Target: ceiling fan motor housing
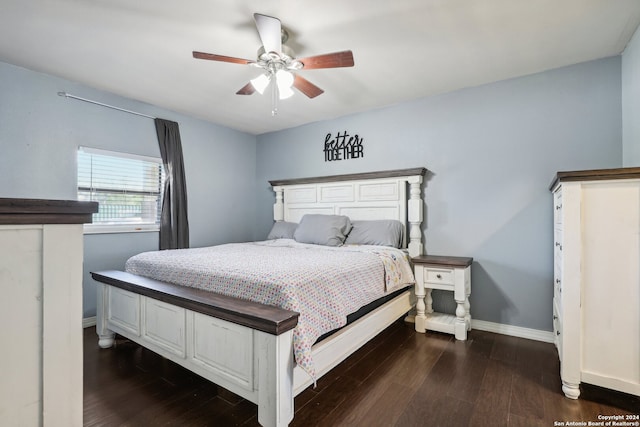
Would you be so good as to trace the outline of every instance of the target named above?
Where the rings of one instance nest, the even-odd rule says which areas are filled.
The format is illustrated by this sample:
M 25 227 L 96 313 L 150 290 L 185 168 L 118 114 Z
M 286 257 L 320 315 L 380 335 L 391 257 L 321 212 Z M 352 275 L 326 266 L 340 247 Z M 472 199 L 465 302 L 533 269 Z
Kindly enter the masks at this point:
M 303 67 L 302 63 L 294 58 L 295 56 L 293 50 L 286 45 L 282 45 L 282 52 L 267 52 L 263 46 L 258 49 L 257 56 L 259 60 L 254 64 L 262 68 L 279 70 L 277 69 L 299 70 Z

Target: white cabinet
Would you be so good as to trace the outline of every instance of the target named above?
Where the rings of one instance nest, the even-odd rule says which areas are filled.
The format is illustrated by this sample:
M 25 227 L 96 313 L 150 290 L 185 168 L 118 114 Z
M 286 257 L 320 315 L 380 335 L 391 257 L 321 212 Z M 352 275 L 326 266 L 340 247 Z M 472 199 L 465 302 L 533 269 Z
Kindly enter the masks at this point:
M 82 290 L 83 222 L 91 222 L 91 213 L 97 211 L 97 203 L 66 201 L 7 199 L 0 198 L 0 289 L 2 293 L 0 300 L 0 341 L 2 345 L 2 362 L 0 366 L 0 426 L 82 426 L 83 361 L 82 350 Z
M 609 388 L 640 396 L 640 168 L 617 169 L 569 172 L 559 172 L 551 186 L 554 203 L 554 272 L 553 325 L 561 366 L 562 388 L 567 397 L 577 399 L 580 393 L 579 384 L 583 382 Z

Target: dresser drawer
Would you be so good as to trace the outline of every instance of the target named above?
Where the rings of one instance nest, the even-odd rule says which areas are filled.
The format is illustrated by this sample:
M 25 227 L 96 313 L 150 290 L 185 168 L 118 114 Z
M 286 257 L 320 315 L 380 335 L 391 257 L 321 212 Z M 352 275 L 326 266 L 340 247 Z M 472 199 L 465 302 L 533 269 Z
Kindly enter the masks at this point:
M 563 217 L 562 212 L 563 214 L 562 203 L 562 191 L 558 191 L 554 193 L 554 222 L 556 226 L 561 226 L 563 221 Z
M 563 263 L 563 234 L 561 230 L 556 229 L 554 233 L 554 240 L 553 244 L 554 256 L 554 267 L 557 275 L 560 277 Z
M 562 294 L 561 279 L 559 278 L 554 278 L 554 300 L 557 305 L 559 309 L 559 312 L 561 312 L 562 306 Z
M 563 248 L 563 234 L 562 230 L 558 229 L 554 229 L 554 251 L 556 254 L 560 254 L 562 252 Z
M 561 308 L 558 303 L 560 301 L 554 298 L 553 305 L 553 320 L 554 338 L 554 342 L 558 350 L 559 355 L 562 360 L 562 325 Z
M 554 300 L 555 298 L 559 305 L 561 301 L 562 285 L 562 258 L 556 258 L 554 264 L 554 276 L 553 280 L 554 296 Z

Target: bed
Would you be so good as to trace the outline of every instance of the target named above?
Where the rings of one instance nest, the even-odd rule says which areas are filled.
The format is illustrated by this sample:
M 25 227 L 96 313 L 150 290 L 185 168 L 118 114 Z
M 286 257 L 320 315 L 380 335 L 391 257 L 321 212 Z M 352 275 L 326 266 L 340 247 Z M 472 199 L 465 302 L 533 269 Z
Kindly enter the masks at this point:
M 97 330 L 100 348 L 111 347 L 117 333 L 173 361 L 258 405 L 258 422 L 265 427 L 289 425 L 294 413 L 294 397 L 384 329 L 411 310 L 414 302 L 410 285 L 394 282 L 393 252 L 364 245 L 339 245 L 328 247 L 290 240 L 290 236 L 277 236 L 267 241 L 190 250 L 202 258 L 213 259 L 219 251 L 236 252 L 246 266 L 221 264 L 210 268 L 225 271 L 224 283 L 242 269 L 256 276 L 261 275 L 252 264 L 270 263 L 274 284 L 290 281 L 287 274 L 301 277 L 297 296 L 304 303 L 284 304 L 277 300 L 279 293 L 272 290 L 262 292 L 263 297 L 250 300 L 244 295 L 220 291 L 211 292 L 201 264 L 182 270 L 183 261 L 163 267 L 165 251 L 141 255 L 128 261 L 126 271 L 93 272 L 92 276 L 98 283 Z M 422 184 L 426 169 L 415 168 L 368 173 L 270 181 L 275 195 L 273 232 L 297 223 L 296 239 L 305 225 L 328 218 L 347 218 L 354 224 L 390 220 L 401 223 L 404 228 L 399 245 L 412 257 L 423 253 L 421 225 L 423 218 Z M 384 299 L 372 310 L 344 326 L 336 320 L 329 327 L 332 332 L 314 326 L 325 321 L 323 316 L 311 317 L 301 306 L 312 303 L 318 298 L 313 290 L 320 285 L 298 271 L 291 273 L 287 268 L 297 264 L 297 253 L 324 250 L 317 260 L 341 258 L 345 265 L 354 265 L 357 256 L 370 262 L 377 256 L 383 265 Z M 371 264 L 359 273 L 350 274 L 351 266 L 329 280 L 339 295 L 356 284 L 349 282 L 345 289 L 337 286 L 354 276 L 365 276 L 375 268 Z M 269 257 L 275 251 L 289 261 L 280 266 Z M 347 303 L 332 303 L 336 311 Z M 316 340 L 322 331 L 322 340 Z

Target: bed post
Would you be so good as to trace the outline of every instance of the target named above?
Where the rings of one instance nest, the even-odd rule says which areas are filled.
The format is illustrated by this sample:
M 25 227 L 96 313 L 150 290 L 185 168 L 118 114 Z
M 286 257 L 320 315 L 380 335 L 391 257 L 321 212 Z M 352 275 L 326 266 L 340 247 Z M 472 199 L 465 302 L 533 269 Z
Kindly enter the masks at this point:
M 283 191 L 283 186 L 276 186 L 272 188 L 276 195 L 276 201 L 273 207 L 273 215 L 275 221 L 284 221 L 284 214 Z
M 289 330 L 279 335 L 274 335 L 260 331 L 256 331 L 259 355 L 258 364 L 258 421 L 261 426 L 268 427 L 287 427 L 294 415 L 293 376 L 294 365 L 293 346 L 293 330 Z
M 109 348 L 114 344 L 115 333 L 107 329 L 107 302 L 108 294 L 107 296 L 108 286 L 98 282 L 97 287 L 97 305 L 96 328 L 96 332 L 99 337 L 98 343 L 100 348 Z
M 423 179 L 422 175 L 409 176 L 407 180 L 410 186 L 410 197 L 408 201 L 408 220 L 410 224 L 410 241 L 408 245 L 409 254 L 412 258 L 424 254 L 424 246 L 422 240 L 421 224 L 423 220 L 423 201 L 421 197 L 421 186 Z

